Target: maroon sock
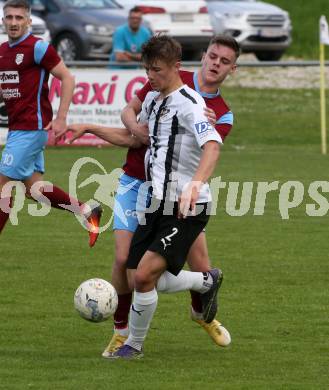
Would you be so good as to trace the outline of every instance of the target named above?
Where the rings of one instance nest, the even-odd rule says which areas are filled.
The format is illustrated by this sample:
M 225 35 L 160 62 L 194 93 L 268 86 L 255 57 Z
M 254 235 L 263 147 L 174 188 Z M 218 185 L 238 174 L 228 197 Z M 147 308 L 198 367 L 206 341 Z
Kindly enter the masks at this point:
M 80 211 L 80 207 L 83 203 L 73 198 L 67 193 L 65 192 L 61 189 L 53 185 L 52 189 L 45 187 L 42 192 L 43 195 L 50 201 L 51 205 L 51 207 L 59 209 L 64 209 L 72 212 L 78 214 Z
M 191 301 L 192 299 L 191 303 L 192 307 L 196 313 L 202 313 L 202 303 L 200 297 L 200 293 L 199 293 L 195 291 L 191 291 L 190 289 Z
M 114 315 L 114 325 L 116 329 L 122 329 L 127 327 L 128 325 L 128 320 L 130 308 L 132 300 L 132 293 L 128 293 L 126 294 L 118 295 L 118 306 L 116 311 Z
M 10 211 L 12 204 L 12 197 L 8 197 L 6 198 L 0 199 L 0 233 L 1 233 L 6 223 L 9 218 Z

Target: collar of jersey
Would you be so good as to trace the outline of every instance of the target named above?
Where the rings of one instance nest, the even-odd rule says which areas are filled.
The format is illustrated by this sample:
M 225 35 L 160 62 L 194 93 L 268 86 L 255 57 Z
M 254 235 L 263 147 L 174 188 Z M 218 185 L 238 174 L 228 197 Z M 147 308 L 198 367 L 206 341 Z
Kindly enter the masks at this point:
M 213 98 L 219 96 L 220 96 L 220 90 L 218 89 L 216 93 L 210 93 L 202 92 L 200 89 L 198 82 L 198 73 L 196 70 L 193 75 L 193 80 L 195 88 L 195 91 L 199 93 L 202 97 Z
M 165 99 L 178 91 L 179 91 L 185 87 L 187 87 L 187 86 L 184 82 L 184 84 L 175 90 L 169 93 L 169 94 L 162 98 L 158 100 L 158 97 L 159 99 L 161 93 L 159 92 L 158 91 L 158 96 L 156 97 L 155 98 L 156 101 L 163 101 Z
M 32 32 L 29 32 L 27 33 L 21 37 L 18 41 L 13 42 L 15 43 L 9 43 L 8 41 L 9 47 L 14 47 L 19 44 L 23 41 L 32 34 L 30 33 Z

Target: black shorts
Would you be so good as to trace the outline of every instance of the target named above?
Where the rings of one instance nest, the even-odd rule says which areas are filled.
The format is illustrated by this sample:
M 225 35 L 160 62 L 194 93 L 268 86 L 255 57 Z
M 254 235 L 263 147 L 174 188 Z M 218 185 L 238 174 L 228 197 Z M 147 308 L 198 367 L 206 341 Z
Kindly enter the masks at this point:
M 177 219 L 177 212 L 178 206 L 175 202 L 172 208 L 173 212 L 172 215 L 165 215 L 164 211 L 163 204 L 154 212 L 145 214 L 146 222 L 144 225 L 138 225 L 133 237 L 130 248 L 127 264 L 127 268 L 132 269 L 137 269 L 139 263 L 147 250 L 155 252 L 164 257 L 167 263 L 167 270 L 176 276 L 184 266 L 189 250 L 195 240 L 205 227 L 209 219 L 207 209 L 209 210 L 207 203 L 198 205 L 198 209 L 202 211 L 195 216 L 189 216 L 184 219 Z

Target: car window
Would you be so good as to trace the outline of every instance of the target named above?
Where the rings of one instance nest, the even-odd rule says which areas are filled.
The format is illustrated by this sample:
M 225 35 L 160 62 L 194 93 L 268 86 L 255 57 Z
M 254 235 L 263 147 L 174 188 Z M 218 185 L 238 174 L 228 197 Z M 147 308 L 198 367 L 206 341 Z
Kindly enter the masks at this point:
M 48 12 L 59 12 L 59 8 L 58 7 L 54 2 L 45 0 L 30 0 L 30 4 L 33 6 L 38 6 L 43 5 Z M 36 10 L 32 9 L 32 12 Z
M 110 0 L 60 0 L 61 4 L 67 7 L 74 8 L 82 8 L 86 9 L 87 8 L 91 9 L 118 8 L 118 6 Z

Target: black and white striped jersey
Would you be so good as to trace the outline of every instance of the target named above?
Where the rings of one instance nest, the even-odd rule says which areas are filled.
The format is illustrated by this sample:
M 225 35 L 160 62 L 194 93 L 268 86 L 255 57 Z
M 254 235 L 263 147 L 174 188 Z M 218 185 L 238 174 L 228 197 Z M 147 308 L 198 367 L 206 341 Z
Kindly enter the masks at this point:
M 183 189 L 192 179 L 198 167 L 202 152 L 202 146 L 209 141 L 215 141 L 222 144 L 221 137 L 205 116 L 204 111 L 205 103 L 202 97 L 195 91 L 184 84 L 183 86 L 169 94 L 164 99 L 160 98 L 160 93 L 155 91 L 149 92 L 143 102 L 140 120 L 148 123 L 150 135 L 150 154 L 146 168 L 148 179 L 152 180 L 153 194 L 157 199 L 168 199 L 172 201 L 177 201 Z M 204 184 L 201 189 L 198 203 L 203 203 L 212 200 L 208 184 Z

